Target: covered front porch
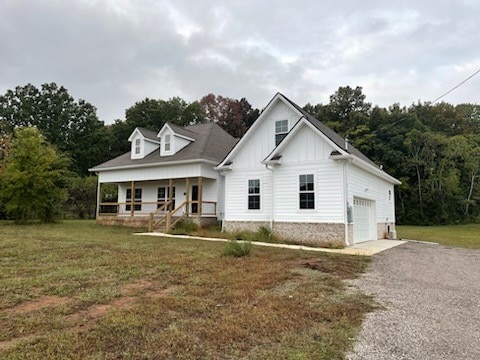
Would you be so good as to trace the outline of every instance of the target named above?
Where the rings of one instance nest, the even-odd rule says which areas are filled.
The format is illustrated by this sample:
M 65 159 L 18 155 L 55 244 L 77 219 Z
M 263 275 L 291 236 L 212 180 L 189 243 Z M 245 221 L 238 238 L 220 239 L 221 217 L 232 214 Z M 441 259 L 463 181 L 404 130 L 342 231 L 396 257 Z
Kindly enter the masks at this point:
M 221 212 L 217 205 L 218 180 L 199 176 L 197 177 L 174 178 L 153 180 L 112 182 L 99 182 L 98 187 L 97 210 L 97 222 L 104 224 L 121 225 L 135 227 L 148 227 L 149 231 L 168 231 L 179 221 L 183 218 L 190 218 L 200 224 L 216 221 L 221 216 Z

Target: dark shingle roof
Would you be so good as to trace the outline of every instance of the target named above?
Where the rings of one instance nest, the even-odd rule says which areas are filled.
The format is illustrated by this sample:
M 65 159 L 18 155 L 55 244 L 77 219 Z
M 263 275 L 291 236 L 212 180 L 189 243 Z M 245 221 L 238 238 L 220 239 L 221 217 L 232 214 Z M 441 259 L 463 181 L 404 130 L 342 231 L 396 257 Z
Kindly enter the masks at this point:
M 91 171 L 105 170 L 109 168 L 116 167 L 155 164 L 161 165 L 176 161 L 201 159 L 210 160 L 218 163 L 225 157 L 235 144 L 238 141 L 215 123 L 210 123 L 193 125 L 182 128 L 169 123 L 173 131 L 181 135 L 189 137 L 195 140 L 172 156 L 160 156 L 158 148 L 142 159 L 131 159 L 130 152 L 126 153 L 92 168 Z M 179 128 L 183 131 L 180 134 Z
M 142 135 L 147 139 L 153 140 L 154 141 L 159 142 L 160 140 L 157 136 L 158 132 L 157 132 L 147 129 L 139 127 L 137 127 L 137 128 Z
M 333 142 L 342 149 L 347 152 L 375 166 L 378 166 L 359 150 L 352 145 L 348 143 L 348 150 L 345 145 L 345 139 L 343 138 L 330 128 L 319 120 L 314 117 L 292 101 L 286 97 L 282 93 L 281 95 L 293 106 L 313 125 Z

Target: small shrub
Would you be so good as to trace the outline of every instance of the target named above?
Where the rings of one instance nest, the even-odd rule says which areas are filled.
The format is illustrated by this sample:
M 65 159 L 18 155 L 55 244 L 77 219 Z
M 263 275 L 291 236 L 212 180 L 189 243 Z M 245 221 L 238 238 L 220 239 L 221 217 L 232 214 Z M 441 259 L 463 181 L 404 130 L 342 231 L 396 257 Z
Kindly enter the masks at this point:
M 178 222 L 170 232 L 171 234 L 178 235 L 188 235 L 198 230 L 198 226 L 196 223 L 189 219 L 183 219 Z
M 267 242 L 278 242 L 278 240 L 277 238 L 272 231 L 272 230 L 264 226 L 261 226 L 256 233 L 256 238 L 257 236 L 258 241 Z
M 222 254 L 223 256 L 242 257 L 247 256 L 249 255 L 251 251 L 252 245 L 250 241 L 246 241 L 240 242 L 236 240 L 230 240 L 224 249 Z
M 231 240 L 236 240 L 255 241 L 256 239 L 256 233 L 255 233 L 251 231 L 244 230 L 242 231 L 237 231 L 232 233 L 227 237 Z

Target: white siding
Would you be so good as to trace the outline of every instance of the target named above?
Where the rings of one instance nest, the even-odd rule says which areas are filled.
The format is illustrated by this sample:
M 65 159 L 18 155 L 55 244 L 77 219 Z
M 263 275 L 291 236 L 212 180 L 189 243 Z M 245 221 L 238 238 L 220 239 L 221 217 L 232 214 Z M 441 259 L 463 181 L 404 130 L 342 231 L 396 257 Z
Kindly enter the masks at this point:
M 263 166 L 263 169 L 255 171 L 245 171 L 233 173 L 227 173 L 225 180 L 225 220 L 247 221 L 251 220 L 258 221 L 271 221 L 272 198 L 271 187 L 271 178 L 273 174 Z M 260 179 L 260 210 L 248 210 L 248 180 Z
M 172 143 L 171 145 L 174 150 L 174 153 L 176 153 L 182 149 L 189 144 L 190 144 L 191 141 L 185 139 L 177 136 L 173 136 L 172 139 Z
M 158 149 L 160 145 L 149 141 L 148 140 L 144 140 L 143 142 L 144 146 L 143 150 L 144 152 L 144 157 L 154 151 Z
M 239 152 L 232 158 L 233 163 L 231 168 L 238 169 L 242 169 L 265 168 L 261 163 L 265 158 L 275 147 L 275 121 L 280 120 L 289 120 L 289 131 L 299 119 L 299 115 L 283 102 L 279 101 L 275 107 L 265 114 L 262 122 L 249 136 Z
M 352 164 L 348 166 L 348 193 L 349 203 L 353 205 L 353 197 L 375 201 L 375 217 L 377 223 L 393 222 L 395 221 L 394 200 L 393 192 L 394 190 L 394 186 L 388 182 Z M 389 191 L 391 191 L 391 196 L 389 200 Z
M 252 146 L 244 148 L 251 158 L 244 155 L 235 157 L 232 166 L 233 170 L 226 175 L 226 220 L 246 221 L 250 220 L 261 221 L 271 221 L 273 212 L 274 221 L 289 222 L 315 222 L 342 223 L 344 219 L 343 184 L 343 169 L 341 164 L 328 158 L 333 149 L 324 138 L 306 125 L 296 133 L 294 137 L 282 153 L 281 165 L 274 166 L 274 171 L 267 170 L 260 162 L 272 151 L 264 148 L 265 153 L 257 156 L 254 151 L 253 140 L 262 143 L 262 139 L 266 136 L 265 128 L 269 128 L 273 131 L 274 121 L 278 118 L 272 118 L 271 126 L 260 127 L 252 137 Z M 299 209 L 299 178 L 300 174 L 313 174 L 315 185 L 315 209 Z M 248 179 L 261 179 L 261 210 L 247 210 L 248 193 L 247 191 Z M 281 105 L 282 111 L 272 111 L 267 120 L 272 115 L 286 113 Z M 271 136 L 271 146 L 275 137 Z M 275 197 L 271 198 L 274 191 Z M 261 145 L 256 149 L 262 149 Z M 253 158 L 257 161 L 255 165 Z
M 194 177 L 201 176 L 212 178 L 212 177 L 216 178 L 220 175 L 213 170 L 213 165 L 204 163 L 194 163 L 190 164 L 183 164 L 171 165 L 165 164 L 161 166 L 156 166 L 140 168 L 113 170 L 105 170 L 99 172 L 99 182 L 104 183 L 109 182 L 140 181 L 176 178 Z

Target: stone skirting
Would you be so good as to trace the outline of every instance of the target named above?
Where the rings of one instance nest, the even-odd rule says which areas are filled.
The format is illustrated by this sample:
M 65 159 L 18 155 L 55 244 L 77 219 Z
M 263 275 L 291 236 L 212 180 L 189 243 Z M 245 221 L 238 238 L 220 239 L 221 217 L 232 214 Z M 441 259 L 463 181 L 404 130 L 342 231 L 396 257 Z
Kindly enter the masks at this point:
M 341 247 L 346 246 L 345 241 L 345 229 L 344 224 L 334 223 L 308 223 L 286 222 L 273 222 L 273 233 L 283 239 L 300 244 L 312 246 Z M 270 228 L 270 222 L 264 222 L 230 221 L 224 221 L 223 225 L 223 229 L 230 232 L 247 230 L 252 231 L 256 231 L 262 226 Z
M 148 228 L 149 222 L 149 216 L 136 216 L 132 217 L 122 216 L 101 216 L 96 219 L 97 224 L 106 225 L 123 226 L 136 228 L 140 228 L 144 227 Z
M 391 222 L 387 222 L 383 223 L 377 223 L 377 229 L 378 239 L 389 239 L 388 229 L 389 230 L 396 230 L 395 223 Z
M 123 226 L 135 228 L 148 228 L 149 224 L 149 216 L 136 216 L 132 217 L 128 216 L 101 216 L 96 219 L 97 224 L 106 225 Z M 218 219 L 215 217 L 209 217 L 191 216 L 184 219 L 189 219 L 196 223 L 198 226 L 203 227 L 216 224 Z

